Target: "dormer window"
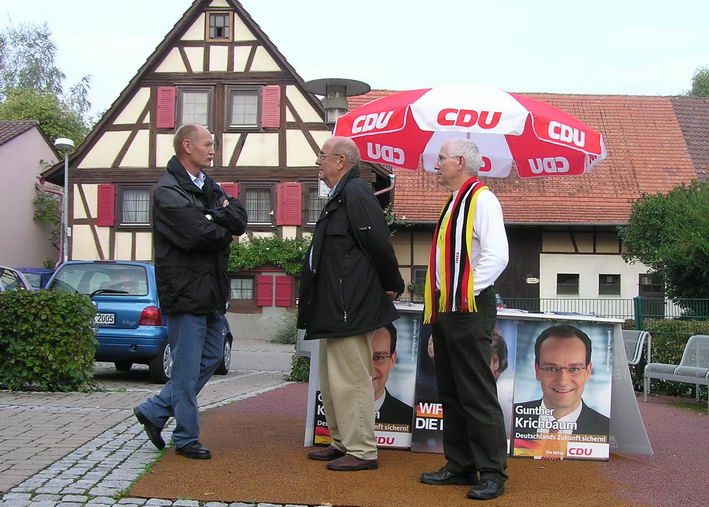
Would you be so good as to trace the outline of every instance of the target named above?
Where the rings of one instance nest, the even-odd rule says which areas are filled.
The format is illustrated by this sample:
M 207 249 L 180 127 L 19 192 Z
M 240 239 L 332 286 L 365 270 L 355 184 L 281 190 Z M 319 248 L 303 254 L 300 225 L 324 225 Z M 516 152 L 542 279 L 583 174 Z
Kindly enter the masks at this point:
M 208 14 L 207 41 L 232 41 L 232 12 L 209 12 Z

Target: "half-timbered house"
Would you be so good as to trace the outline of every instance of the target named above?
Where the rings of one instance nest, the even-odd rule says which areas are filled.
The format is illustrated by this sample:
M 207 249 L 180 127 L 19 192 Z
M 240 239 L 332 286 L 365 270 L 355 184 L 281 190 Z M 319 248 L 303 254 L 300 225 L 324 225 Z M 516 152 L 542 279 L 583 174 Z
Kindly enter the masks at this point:
M 319 99 L 305 91 L 303 80 L 238 1 L 232 0 L 195 0 L 69 159 L 69 222 L 71 233 L 68 251 L 69 259 L 150 261 L 153 257 L 151 235 L 151 190 L 173 153 L 172 140 L 176 128 L 185 123 L 204 124 L 214 133 L 216 151 L 212 167 L 205 171 L 245 204 L 249 216 L 248 233 L 239 240 L 271 236 L 283 239 L 307 237 L 311 232 L 323 203 L 318 191 L 316 156 L 322 143 L 332 134 Z M 253 272 L 232 273 L 232 312 L 261 314 L 265 309 L 292 308 L 295 303 L 294 279 L 272 266 L 262 266 Z M 388 184 L 389 176 L 381 167 L 365 166 L 362 176 L 378 188 Z M 63 166 L 58 164 L 44 175 L 51 181 L 61 184 Z

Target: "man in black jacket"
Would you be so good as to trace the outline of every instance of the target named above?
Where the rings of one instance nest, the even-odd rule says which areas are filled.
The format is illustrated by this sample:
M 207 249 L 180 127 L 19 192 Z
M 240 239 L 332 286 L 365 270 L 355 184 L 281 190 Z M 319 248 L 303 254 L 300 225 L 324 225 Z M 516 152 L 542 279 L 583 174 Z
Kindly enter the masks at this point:
M 399 318 L 392 302 L 405 288 L 389 238 L 389 230 L 382 210 L 368 185 L 358 177 L 359 150 L 351 139 L 334 137 L 325 142 L 316 160 L 320 178 L 332 189 L 316 224 L 312 242 L 306 256 L 301 276 L 298 327 L 306 330 L 305 339 L 321 339 L 319 350 L 319 380 L 326 418 L 333 442 L 328 448 L 309 452 L 308 458 L 330 462 L 326 467 L 332 470 L 352 471 L 378 468 L 377 451 L 374 433 L 374 396 L 372 384 L 372 337 L 375 330 Z
M 215 151 L 211 133 L 204 126 L 187 124 L 180 127 L 174 137 L 175 154 L 168 163 L 166 172 L 157 183 L 153 195 L 153 240 L 158 291 L 163 313 L 167 315 L 168 335 L 173 361 L 171 378 L 158 395 L 151 397 L 133 410 L 152 442 L 159 450 L 166 446 L 160 432 L 170 417 L 175 416 L 176 426 L 172 436 L 178 454 L 193 459 L 210 459 L 211 453 L 199 443 L 199 415 L 196 396 L 216 370 L 223 356 L 222 320 L 229 294 L 227 270 L 229 247 L 234 235 L 241 235 L 245 230 L 247 222 L 246 210 L 238 200 L 230 196 L 202 170 L 210 166 Z

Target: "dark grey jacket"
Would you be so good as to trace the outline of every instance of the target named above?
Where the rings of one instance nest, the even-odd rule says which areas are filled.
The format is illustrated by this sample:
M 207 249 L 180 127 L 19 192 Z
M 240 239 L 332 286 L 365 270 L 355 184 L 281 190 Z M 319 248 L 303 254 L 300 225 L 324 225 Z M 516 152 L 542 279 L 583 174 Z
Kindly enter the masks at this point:
M 384 291 L 404 292 L 404 284 L 398 268 L 398 263 L 389 240 L 389 230 L 382 210 L 368 185 L 359 178 L 357 168 L 352 168 L 340 181 L 333 196 L 327 201 L 316 224 L 312 242 L 306 256 L 301 274 L 298 321 L 298 328 L 307 330 L 305 339 L 348 337 L 374 330 L 387 324 L 398 318 L 395 308 Z
M 158 292 L 163 312 L 167 314 L 176 313 L 208 314 L 216 311 L 223 314 L 229 293 L 229 281 L 227 275 L 227 264 L 232 236 L 242 234 L 245 230 L 247 222 L 246 210 L 237 199 L 226 194 L 222 188 L 207 175 L 202 190 L 195 185 L 178 159 L 174 155 L 168 163 L 166 172 L 157 183 L 153 193 L 153 241 Z M 221 205 L 226 198 L 230 202 L 226 208 Z

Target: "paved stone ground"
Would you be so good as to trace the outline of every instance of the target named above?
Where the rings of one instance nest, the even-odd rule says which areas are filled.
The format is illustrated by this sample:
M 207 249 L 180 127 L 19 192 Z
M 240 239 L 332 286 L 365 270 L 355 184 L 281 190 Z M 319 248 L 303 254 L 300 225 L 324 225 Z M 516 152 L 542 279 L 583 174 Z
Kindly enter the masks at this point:
M 39 507 L 60 506 L 154 505 L 197 506 L 197 501 L 128 498 L 121 495 L 158 457 L 159 453 L 147 440 L 140 425 L 133 419 L 132 408 L 147 397 L 159 391 L 160 385 L 150 383 L 146 367 L 137 364 L 130 372 L 117 372 L 110 363 L 95 363 L 95 378 L 100 391 L 89 393 L 23 393 L 0 391 L 0 506 L 7 507 L 35 506 Z M 232 368 L 227 376 L 214 376 L 199 396 L 200 409 L 205 410 L 257 395 L 284 385 L 283 374 L 289 371 L 293 346 L 269 343 L 262 340 L 239 340 L 234 346 Z M 226 504 L 211 502 L 207 506 L 244 506 L 253 504 Z M 172 428 L 170 424 L 164 433 L 169 435 Z M 266 507 L 272 504 L 257 504 Z

